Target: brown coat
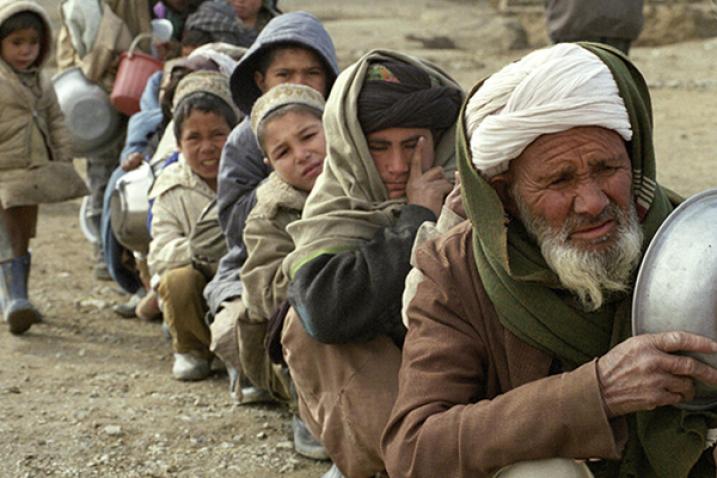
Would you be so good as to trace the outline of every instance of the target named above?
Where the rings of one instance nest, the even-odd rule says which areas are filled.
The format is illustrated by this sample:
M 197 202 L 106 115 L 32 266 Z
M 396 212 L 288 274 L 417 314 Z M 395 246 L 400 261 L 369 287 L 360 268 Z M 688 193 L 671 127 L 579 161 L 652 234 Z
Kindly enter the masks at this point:
M 626 437 L 624 419 L 609 422 L 604 412 L 594 360 L 573 371 L 549 376 L 551 357 L 526 344 L 502 326 L 484 289 L 473 259 L 471 226 L 466 221 L 438 240 L 427 243 L 416 255 L 417 266 L 425 276 L 408 308 L 410 322 L 399 379 L 399 393 L 382 442 L 386 467 L 391 477 L 489 477 L 504 466 L 520 461 L 554 457 L 618 459 Z

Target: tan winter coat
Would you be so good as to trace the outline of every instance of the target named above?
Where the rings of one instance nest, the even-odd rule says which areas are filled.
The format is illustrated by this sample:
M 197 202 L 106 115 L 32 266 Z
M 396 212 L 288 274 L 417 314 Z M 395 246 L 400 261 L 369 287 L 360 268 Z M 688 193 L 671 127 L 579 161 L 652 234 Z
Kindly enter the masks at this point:
M 256 190 L 257 203 L 247 218 L 244 234 L 244 239 L 248 256 L 240 273 L 244 287 L 243 303 L 247 311 L 245 320 L 239 320 L 237 326 L 243 369 L 252 382 L 267 389 L 278 399 L 290 400 L 288 376 L 281 371 L 280 367 L 271 363 L 264 345 L 268 320 L 286 298 L 289 280 L 281 268 L 284 259 L 294 248 L 293 242 L 286 230 L 287 225 L 300 218 L 308 194 L 285 183 L 275 172 Z
M 240 272 L 244 289 L 241 299 L 225 304 L 212 325 L 212 350 L 246 376 L 253 384 L 270 392 L 274 398 L 286 401 L 290 400 L 288 375 L 279 366 L 271 363 L 264 344 L 269 319 L 287 296 L 288 278 L 280 268 L 283 260 L 293 248 L 293 242 L 285 229 L 288 224 L 300 218 L 307 194 L 292 187 L 280 179 L 276 173 L 272 173 L 256 191 L 257 199 L 256 204 L 247 218 L 244 236 L 248 257 Z
M 48 35 L 48 41 L 42 45 L 36 68 L 18 74 L 11 66 L 0 59 L 0 145 L 0 204 L 1 208 L 62 201 L 88 194 L 85 184 L 73 168 L 64 118 L 50 80 L 42 72 L 41 68 L 48 56 L 51 40 Z M 33 2 L 21 0 L 0 0 L 0 24 L 4 23 L 9 17 L 22 11 L 31 11 L 39 15 L 45 23 L 47 32 L 51 32 L 49 20 L 43 9 Z
M 149 248 L 148 263 L 151 275 L 160 276 L 168 270 L 191 264 L 190 237 L 202 212 L 217 195 L 205 181 L 192 171 L 184 159 L 180 155 L 180 160 L 166 167 L 161 173 L 150 191 L 149 197 L 153 202 L 152 208 L 151 235 L 152 239 Z
M 244 240 L 248 256 L 240 272 L 244 288 L 243 300 L 249 312 L 249 321 L 266 322 L 285 298 L 289 280 L 282 270 L 281 265 L 284 259 L 294 248 L 293 242 L 286 230 L 287 225 L 300 218 L 307 195 L 286 183 L 274 172 L 256 191 L 257 200 L 256 204 L 247 218 L 244 234 Z

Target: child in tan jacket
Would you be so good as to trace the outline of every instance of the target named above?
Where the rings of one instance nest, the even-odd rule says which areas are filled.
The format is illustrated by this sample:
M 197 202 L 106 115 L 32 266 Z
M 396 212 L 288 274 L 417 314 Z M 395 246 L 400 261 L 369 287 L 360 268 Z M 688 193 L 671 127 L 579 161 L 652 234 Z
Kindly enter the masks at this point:
M 39 204 L 57 202 L 82 196 L 87 193 L 84 183 L 72 166 L 64 120 L 52 84 L 42 73 L 42 67 L 49 54 L 52 40 L 50 22 L 46 12 L 32 0 L 0 0 L 0 122 L 0 306 L 11 333 L 20 335 L 41 319 L 40 314 L 28 300 L 28 282 L 31 258 L 29 250 L 30 239 L 35 236 Z
M 265 155 L 265 160 L 274 170 L 256 191 L 257 202 L 247 218 L 244 236 L 248 257 L 240 271 L 243 287 L 243 297 L 224 304 L 211 327 L 212 337 L 212 349 L 225 363 L 230 373 L 235 372 L 231 393 L 242 403 L 256 401 L 247 392 L 260 396 L 256 389 L 268 392 L 272 398 L 287 402 L 291 401 L 290 380 L 286 368 L 272 363 L 264 345 L 270 318 L 287 297 L 288 278 L 281 268 L 283 260 L 294 248 L 293 242 L 286 230 L 286 226 L 300 218 L 307 197 L 322 170 L 326 151 L 326 146 L 321 116 L 324 106 L 323 96 L 310 87 L 293 84 L 283 84 L 272 89 L 255 102 L 251 116 L 251 126 Z M 306 457 L 326 459 L 325 451 L 312 437 L 300 421 L 295 419 L 293 424 L 295 450 Z M 244 379 L 244 385 L 239 379 L 240 372 Z M 245 386 L 247 381 L 252 383 L 253 387 Z

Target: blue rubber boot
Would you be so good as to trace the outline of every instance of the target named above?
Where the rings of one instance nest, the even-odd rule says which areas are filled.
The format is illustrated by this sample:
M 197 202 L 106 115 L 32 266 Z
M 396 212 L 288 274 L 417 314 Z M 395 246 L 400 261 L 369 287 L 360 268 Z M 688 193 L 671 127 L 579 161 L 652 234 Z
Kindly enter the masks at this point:
M 4 320 L 8 323 L 10 332 L 17 335 L 21 334 L 28 330 L 33 324 L 41 321 L 41 316 L 28 299 L 27 293 L 31 259 L 32 255 L 28 254 L 0 263 L 0 297 L 2 297 L 2 305 Z

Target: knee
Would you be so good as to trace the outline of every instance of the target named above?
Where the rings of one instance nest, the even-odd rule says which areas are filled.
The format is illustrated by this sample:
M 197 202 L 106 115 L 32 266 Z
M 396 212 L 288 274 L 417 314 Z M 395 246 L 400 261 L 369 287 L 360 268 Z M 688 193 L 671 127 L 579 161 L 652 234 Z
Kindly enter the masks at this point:
M 190 296 L 193 292 L 201 294 L 206 283 L 203 275 L 191 266 L 186 266 L 166 271 L 161 277 L 158 288 L 159 295 L 165 300 L 170 297 Z
M 505 467 L 498 471 L 493 478 L 590 478 L 594 477 L 585 463 L 565 458 L 550 458 L 552 459 L 533 460 L 516 463 Z
M 202 274 L 194 269 L 192 266 L 186 266 L 166 271 L 162 276 L 160 283 L 171 289 L 175 289 L 179 287 L 187 287 L 188 284 L 193 284 L 201 282 L 203 278 Z

